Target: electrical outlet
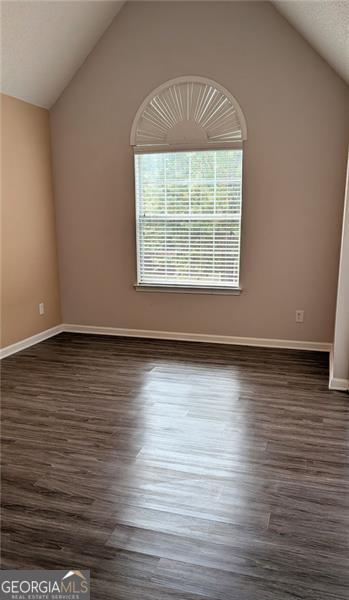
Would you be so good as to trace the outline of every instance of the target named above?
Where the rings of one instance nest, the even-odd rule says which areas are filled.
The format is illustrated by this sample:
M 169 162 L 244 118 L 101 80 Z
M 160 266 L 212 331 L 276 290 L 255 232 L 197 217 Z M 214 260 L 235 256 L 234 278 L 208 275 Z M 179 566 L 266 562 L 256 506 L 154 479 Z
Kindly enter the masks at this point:
M 44 315 L 45 311 L 45 307 L 43 302 L 39 304 L 39 313 L 40 315 Z
M 304 319 L 304 310 L 296 310 L 296 323 L 303 323 Z

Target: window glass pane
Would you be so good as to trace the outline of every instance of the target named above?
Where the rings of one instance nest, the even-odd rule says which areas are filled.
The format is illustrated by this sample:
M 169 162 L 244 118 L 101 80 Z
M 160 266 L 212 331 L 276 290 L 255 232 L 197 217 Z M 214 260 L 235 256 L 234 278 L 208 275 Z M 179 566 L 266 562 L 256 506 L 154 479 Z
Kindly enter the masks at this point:
M 192 152 L 179 152 L 135 155 L 137 221 L 138 283 L 178 285 L 192 285 L 237 287 L 239 283 L 241 204 L 242 151 L 229 149 Z

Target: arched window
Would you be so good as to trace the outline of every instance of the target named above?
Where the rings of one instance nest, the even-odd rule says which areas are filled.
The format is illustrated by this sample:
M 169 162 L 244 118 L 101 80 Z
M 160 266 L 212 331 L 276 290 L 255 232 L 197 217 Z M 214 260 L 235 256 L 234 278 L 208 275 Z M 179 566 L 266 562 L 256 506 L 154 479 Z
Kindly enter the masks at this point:
M 243 142 L 248 137 L 245 119 L 237 100 L 219 84 L 201 77 L 181 77 L 165 83 L 151 93 L 143 102 L 136 114 L 131 131 L 131 141 L 135 154 L 137 257 L 137 287 L 145 289 L 220 291 L 239 291 Z

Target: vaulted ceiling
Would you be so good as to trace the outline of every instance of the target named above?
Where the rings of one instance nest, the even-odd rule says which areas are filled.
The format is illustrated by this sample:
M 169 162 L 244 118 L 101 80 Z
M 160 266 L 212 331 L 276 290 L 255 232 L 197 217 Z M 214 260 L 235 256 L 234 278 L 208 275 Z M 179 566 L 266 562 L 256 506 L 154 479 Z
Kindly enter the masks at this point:
M 274 0 L 273 3 L 276 8 L 332 67 L 343 79 L 349 83 L 349 4 L 348 0 L 339 1 L 325 0 L 327 1 L 311 0 Z
M 3 0 L 1 4 L 2 28 L 2 74 L 1 91 L 40 106 L 50 108 L 58 98 L 73 76 L 123 5 L 125 1 L 105 0 Z M 276 8 L 333 68 L 344 79 L 349 82 L 349 1 L 315 0 L 275 0 L 273 3 Z
M 123 1 L 105 0 L 6 0 L 1 2 L 2 48 L 2 74 L 1 91 L 39 106 L 50 108 L 60 95 L 124 3 Z

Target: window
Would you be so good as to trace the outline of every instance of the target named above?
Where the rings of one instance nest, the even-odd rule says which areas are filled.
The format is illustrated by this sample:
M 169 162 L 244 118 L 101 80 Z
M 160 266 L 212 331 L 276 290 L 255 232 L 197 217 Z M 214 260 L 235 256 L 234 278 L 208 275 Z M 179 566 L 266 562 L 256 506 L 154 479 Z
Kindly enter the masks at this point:
M 239 291 L 242 187 L 243 142 L 247 137 L 246 123 L 239 104 L 229 92 L 214 82 L 200 77 L 181 77 L 164 84 L 151 93 L 144 101 L 137 112 L 131 131 L 131 144 L 134 148 L 135 162 L 137 260 L 137 288 L 183 290 L 193 289 Z
M 138 284 L 198 287 L 239 288 L 241 207 L 242 149 L 221 150 L 168 152 L 160 153 L 144 153 L 135 155 L 138 268 Z

